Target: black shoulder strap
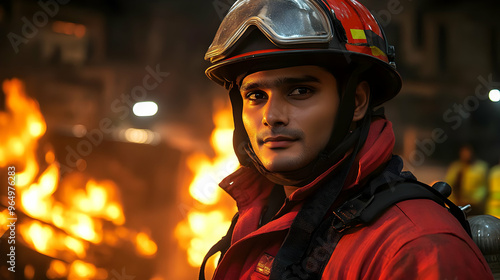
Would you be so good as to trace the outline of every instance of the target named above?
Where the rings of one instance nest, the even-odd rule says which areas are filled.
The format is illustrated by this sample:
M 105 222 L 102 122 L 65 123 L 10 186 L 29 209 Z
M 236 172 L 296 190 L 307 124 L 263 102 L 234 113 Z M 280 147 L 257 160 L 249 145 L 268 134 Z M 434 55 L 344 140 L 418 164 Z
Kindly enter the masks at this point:
M 300 279 L 320 279 L 325 267 L 342 236 L 346 233 L 347 229 L 359 226 L 364 226 L 374 221 L 390 207 L 399 202 L 411 199 L 430 199 L 447 208 L 452 215 L 458 220 L 469 235 L 471 235 L 470 227 L 465 215 L 461 209 L 446 198 L 451 192 L 451 188 L 448 184 L 441 182 L 436 183 L 431 187 L 425 184 L 412 179 L 400 177 L 400 180 L 393 181 L 373 188 L 369 188 L 364 192 L 346 202 L 340 207 L 334 211 L 332 217 L 325 220 L 318 230 L 301 264 L 303 274 Z M 329 256 L 322 255 L 321 252 L 328 255 Z
M 360 217 L 363 223 L 368 223 L 374 220 L 385 209 L 398 202 L 410 199 L 430 199 L 447 208 L 450 213 L 458 220 L 470 237 L 471 235 L 470 226 L 463 211 L 447 198 L 451 192 L 451 188 L 447 183 L 441 182 L 437 182 L 431 187 L 428 185 L 415 180 L 410 180 L 399 184 L 399 188 L 385 188 L 376 195 L 372 204 Z M 445 190 L 439 190 L 438 186 L 446 186 Z
M 310 243 L 306 254 L 302 257 L 302 261 L 293 265 L 291 269 L 293 276 L 300 276 L 300 279 L 321 279 L 324 270 L 339 241 L 349 228 L 366 225 L 374 221 L 390 207 L 398 202 L 410 199 L 431 199 L 444 207 L 446 198 L 426 185 L 408 178 L 401 177 L 395 178 L 385 176 L 387 180 L 378 180 L 380 177 L 372 181 L 373 183 L 362 192 L 333 211 L 333 215 L 324 220 L 315 233 Z
M 389 183 L 377 188 L 376 193 L 372 195 L 368 195 L 363 193 L 350 200 L 345 203 L 334 212 L 336 219 L 333 225 L 338 232 L 348 228 L 362 224 L 369 224 L 377 218 L 391 206 L 399 202 L 411 199 L 430 199 L 447 208 L 450 213 L 458 220 L 469 235 L 471 236 L 470 227 L 462 210 L 454 204 L 444 195 L 434 188 L 415 180 L 409 179 L 393 184 Z M 439 184 L 443 184 L 441 181 Z
M 208 260 L 211 257 L 218 252 L 222 252 L 221 253 L 219 260 L 220 263 L 220 259 L 221 260 L 231 244 L 231 240 L 234 229 L 235 226 L 239 216 L 239 213 L 237 213 L 233 216 L 231 224 L 225 236 L 220 239 L 217 243 L 212 246 L 205 256 L 203 261 L 200 267 L 199 278 L 199 280 L 205 280 L 205 267 Z
M 389 186 L 386 186 L 375 195 L 371 203 L 361 214 L 359 218 L 362 223 L 369 223 L 373 221 L 386 210 L 393 205 L 399 202 L 410 199 L 430 199 L 443 206 L 443 198 L 432 192 L 430 187 L 424 184 L 420 184 L 416 182 L 402 182 L 393 187 Z

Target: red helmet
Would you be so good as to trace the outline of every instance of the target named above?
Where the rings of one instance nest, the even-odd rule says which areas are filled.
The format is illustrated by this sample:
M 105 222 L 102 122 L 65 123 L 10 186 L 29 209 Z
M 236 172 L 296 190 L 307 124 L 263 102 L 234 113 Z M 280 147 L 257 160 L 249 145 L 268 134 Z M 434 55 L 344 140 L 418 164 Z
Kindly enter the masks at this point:
M 388 45 L 382 28 L 367 8 L 354 0 L 237 0 L 222 22 L 214 39 L 204 58 L 214 64 L 206 70 L 207 77 L 228 88 L 244 74 L 262 70 L 299 65 L 319 65 L 335 72 L 363 65 L 367 69 L 363 77 L 368 80 L 372 88 L 372 105 L 378 105 L 394 97 L 401 88 L 401 79 L 395 68 L 393 47 Z

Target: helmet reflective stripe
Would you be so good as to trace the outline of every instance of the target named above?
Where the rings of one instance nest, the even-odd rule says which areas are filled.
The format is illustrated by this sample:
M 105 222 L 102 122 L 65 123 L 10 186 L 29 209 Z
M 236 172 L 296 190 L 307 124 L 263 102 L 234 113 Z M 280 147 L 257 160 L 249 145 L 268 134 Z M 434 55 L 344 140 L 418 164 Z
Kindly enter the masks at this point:
M 371 30 L 351 29 L 350 32 L 353 39 L 347 44 L 346 48 L 356 52 L 355 48 L 350 48 L 350 46 L 367 47 L 371 49 L 371 55 L 376 57 L 387 62 L 389 61 L 387 56 L 385 52 L 386 47 L 386 43 L 383 38 L 379 36 Z

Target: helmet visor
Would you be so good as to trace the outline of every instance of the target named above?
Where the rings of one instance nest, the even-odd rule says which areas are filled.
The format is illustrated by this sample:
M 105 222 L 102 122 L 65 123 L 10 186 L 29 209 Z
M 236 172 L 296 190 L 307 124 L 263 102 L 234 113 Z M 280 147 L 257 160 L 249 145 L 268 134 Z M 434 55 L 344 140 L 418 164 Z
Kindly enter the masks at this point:
M 214 39 L 204 58 L 212 63 L 226 58 L 227 52 L 244 34 L 250 26 L 255 26 L 270 40 L 276 45 L 284 48 L 297 44 L 306 44 L 327 43 L 333 38 L 333 31 L 328 16 L 320 4 L 313 0 L 238 0 L 231 8 L 219 27 Z

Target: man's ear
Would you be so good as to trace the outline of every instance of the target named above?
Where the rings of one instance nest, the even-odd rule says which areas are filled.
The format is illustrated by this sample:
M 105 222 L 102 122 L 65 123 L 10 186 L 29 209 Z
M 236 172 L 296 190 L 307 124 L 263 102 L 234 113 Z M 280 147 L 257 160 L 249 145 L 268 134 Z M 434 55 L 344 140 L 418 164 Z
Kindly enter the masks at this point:
M 368 82 L 364 81 L 362 81 L 357 85 L 355 93 L 355 108 L 353 116 L 353 122 L 359 121 L 360 120 L 364 117 L 367 111 L 369 105 L 370 95 L 370 87 Z

